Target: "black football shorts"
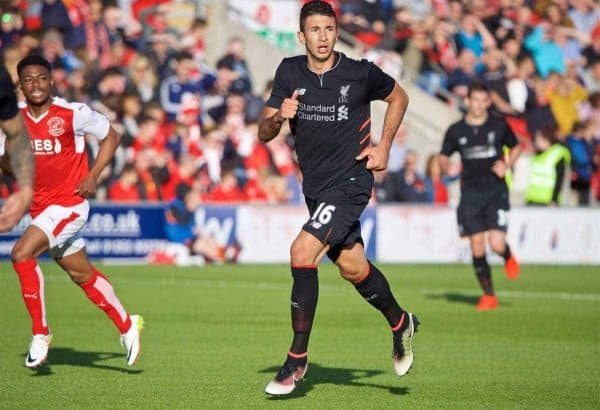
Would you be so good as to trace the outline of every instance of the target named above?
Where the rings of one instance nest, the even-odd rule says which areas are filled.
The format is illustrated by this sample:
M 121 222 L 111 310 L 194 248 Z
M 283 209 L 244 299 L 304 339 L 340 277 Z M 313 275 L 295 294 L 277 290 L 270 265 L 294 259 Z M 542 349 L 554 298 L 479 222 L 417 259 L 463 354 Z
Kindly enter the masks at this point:
M 326 255 L 335 262 L 343 248 L 352 245 L 357 242 L 364 244 L 361 235 L 361 230 L 359 218 L 369 201 L 372 189 L 372 178 L 369 174 L 361 177 L 350 178 L 338 183 L 333 187 L 321 191 L 316 198 L 306 198 L 306 202 L 309 212 L 309 219 L 303 226 L 303 230 L 313 235 L 323 243 L 331 246 Z
M 474 234 L 491 230 L 498 230 L 506 232 L 508 227 L 508 212 L 510 208 L 509 203 L 508 192 L 504 189 L 503 191 L 495 193 L 486 198 L 480 198 L 488 194 L 481 193 L 479 198 L 474 199 L 472 195 L 466 196 L 462 195 L 460 203 L 457 210 L 457 218 L 460 236 L 469 236 Z

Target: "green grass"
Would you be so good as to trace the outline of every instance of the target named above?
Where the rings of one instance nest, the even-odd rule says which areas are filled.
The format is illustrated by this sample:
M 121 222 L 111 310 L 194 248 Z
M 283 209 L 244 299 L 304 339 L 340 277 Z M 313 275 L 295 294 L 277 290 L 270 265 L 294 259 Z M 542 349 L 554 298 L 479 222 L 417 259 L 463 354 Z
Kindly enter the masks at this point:
M 143 334 L 143 353 L 136 367 L 128 369 L 113 326 L 53 264 L 42 264 L 46 279 L 47 316 L 55 337 L 47 364 L 35 372 L 22 367 L 30 336 L 30 324 L 19 292 L 18 281 L 9 264 L 0 264 L 0 408 L 334 408 L 600 408 L 600 270 L 590 267 L 526 267 L 519 281 L 510 282 L 494 267 L 496 287 L 501 291 L 501 309 L 491 312 L 476 312 L 473 305 L 479 292 L 469 265 L 420 266 L 383 265 L 399 303 L 417 314 L 423 324 L 415 340 L 415 364 L 409 375 L 399 378 L 394 375 L 391 363 L 391 338 L 384 319 L 355 293 L 354 289 L 339 278 L 331 264 L 320 269 L 321 290 L 310 350 L 310 369 L 308 378 L 289 399 L 269 399 L 262 391 L 283 361 L 291 336 L 289 313 L 290 275 L 286 266 L 268 265 L 217 266 L 191 269 L 143 266 L 100 267 L 110 277 L 123 303 L 131 312 L 144 314 L 147 326 Z

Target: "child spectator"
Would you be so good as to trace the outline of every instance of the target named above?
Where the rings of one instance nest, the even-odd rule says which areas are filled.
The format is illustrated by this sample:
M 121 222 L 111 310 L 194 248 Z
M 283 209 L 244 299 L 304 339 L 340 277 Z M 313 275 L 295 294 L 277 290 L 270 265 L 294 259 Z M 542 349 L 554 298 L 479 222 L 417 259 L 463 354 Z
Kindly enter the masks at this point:
M 449 200 L 449 196 L 447 186 L 451 179 L 451 178 L 443 173 L 438 161 L 438 155 L 433 154 L 428 157 L 426 164 L 426 182 L 427 186 L 426 191 L 431 193 L 431 199 L 434 204 L 448 204 Z
M 234 169 L 230 168 L 224 168 L 221 174 L 221 180 L 211 193 L 207 195 L 206 200 L 207 202 L 228 203 L 238 203 L 247 201 L 247 195 L 240 189 L 237 176 Z
M 566 142 L 571 154 L 572 159 L 571 172 L 571 188 L 576 192 L 578 205 L 589 205 L 590 199 L 590 188 L 592 176 L 594 172 L 594 154 L 592 142 L 594 130 L 593 124 L 590 120 L 581 122 L 575 124 L 572 134 L 567 137 Z
M 139 202 L 142 198 L 138 185 L 139 180 L 134 164 L 126 164 L 123 169 L 119 177 L 110 187 L 108 193 L 108 199 L 115 202 Z

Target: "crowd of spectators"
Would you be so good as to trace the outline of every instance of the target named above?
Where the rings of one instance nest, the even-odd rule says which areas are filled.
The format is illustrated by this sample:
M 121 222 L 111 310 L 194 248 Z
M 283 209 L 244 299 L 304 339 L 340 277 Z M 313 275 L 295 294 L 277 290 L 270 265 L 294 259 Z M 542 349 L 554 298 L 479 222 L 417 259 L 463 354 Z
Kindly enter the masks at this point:
M 425 91 L 462 110 L 468 84 L 474 80 L 483 81 L 491 91 L 493 111 L 504 116 L 526 150 L 533 154 L 538 148 L 533 143 L 535 133 L 549 126 L 554 127 L 557 140 L 569 148 L 573 159 L 570 175 L 570 184 L 581 205 L 589 204 L 590 198 L 600 201 L 600 5 L 595 0 L 340 0 L 336 2 L 342 28 L 353 36 L 366 49 L 383 49 L 401 55 L 403 76 L 412 80 Z M 427 187 L 427 175 L 407 178 L 415 181 L 409 197 L 428 201 L 433 197 Z M 399 187 L 407 180 L 393 173 L 382 182 Z M 393 193 L 390 198 L 397 199 L 399 194 Z
M 172 8 L 183 3 L 160 0 L 12 0 L 12 6 L 3 10 L 0 25 L 0 47 L 4 63 L 16 81 L 15 63 L 30 52 L 40 53 L 53 64 L 54 94 L 68 100 L 83 102 L 106 115 L 122 136 L 122 143 L 112 165 L 102 176 L 96 201 L 174 201 L 183 185 L 202 202 L 301 203 L 300 180 L 289 131 L 265 145 L 257 141 L 257 122 L 270 85 L 258 96 L 245 60 L 244 39 L 232 37 L 217 64 L 208 66 L 205 57 L 206 20 L 198 15 L 183 26 L 171 23 Z M 551 123 L 556 125 L 557 138 L 572 150 L 572 185 L 584 205 L 591 198 L 600 199 L 600 7 L 592 0 L 334 0 L 341 27 L 367 49 L 376 48 L 393 51 L 401 57 L 403 73 L 430 94 L 461 108 L 467 85 L 473 78 L 483 79 L 492 91 L 494 110 L 505 116 L 527 150 L 535 151 L 532 135 L 541 127 Z M 426 172 L 418 170 L 416 154 L 406 146 L 406 129 L 402 128 L 391 152 L 389 171 L 378 176 L 375 200 L 448 203 L 447 184 L 457 179 L 459 168 L 451 175 L 442 175 L 434 155 L 427 159 Z M 96 141 L 88 141 L 90 155 L 97 151 Z M 3 195 L 11 189 L 9 180 L 0 191 Z
M 200 15 L 182 27 L 177 27 L 168 16 L 185 2 L 153 0 L 131 1 L 129 9 L 113 1 L 89 0 L 16 0 L 2 12 L 0 46 L 4 62 L 16 83 L 16 63 L 28 53 L 39 53 L 50 61 L 53 67 L 54 95 L 73 101 L 83 102 L 107 116 L 122 137 L 121 144 L 111 166 L 101 177 L 95 200 L 128 202 L 149 201 L 176 202 L 177 193 L 187 189 L 201 202 L 230 203 L 239 202 L 286 203 L 300 200 L 296 163 L 288 140 L 283 136 L 267 146 L 257 140 L 257 121 L 263 106 L 263 95 L 252 94 L 253 84 L 244 56 L 244 41 L 240 38 L 231 38 L 215 66 L 208 66 L 204 59 L 206 22 Z M 98 150 L 97 142 L 90 139 L 87 144 L 91 156 Z M 3 194 L 13 189 L 4 175 Z

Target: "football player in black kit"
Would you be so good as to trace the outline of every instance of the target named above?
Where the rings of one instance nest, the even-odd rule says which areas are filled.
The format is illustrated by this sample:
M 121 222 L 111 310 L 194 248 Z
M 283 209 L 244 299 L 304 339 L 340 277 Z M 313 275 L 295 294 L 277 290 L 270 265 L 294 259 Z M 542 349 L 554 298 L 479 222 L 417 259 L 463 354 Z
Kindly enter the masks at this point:
M 488 233 L 488 242 L 491 249 L 505 259 L 505 273 L 510 280 L 518 277 L 520 268 L 506 241 L 507 221 L 507 213 L 509 209 L 508 189 L 505 180 L 505 174 L 514 164 L 521 151 L 515 136 L 504 119 L 489 113 L 491 101 L 488 89 L 481 82 L 472 82 L 469 87 L 466 100 L 467 112 L 463 119 L 450 126 L 445 135 L 441 150 L 440 163 L 443 170 L 447 170 L 449 166 L 449 157 L 455 150 L 459 152 L 463 168 L 461 178 L 461 197 L 457 212 L 457 217 L 460 235 L 469 237 L 475 272 L 484 293 L 477 305 L 477 310 L 489 310 L 498 308 L 498 302 L 492 283 L 490 267 L 486 258 L 485 234 Z M 508 155 L 504 155 L 504 147 L 510 148 Z
M 307 348 L 318 297 L 317 266 L 325 254 L 336 264 L 342 277 L 352 283 L 360 294 L 384 315 L 392 330 L 394 371 L 401 376 L 407 373 L 413 363 L 412 340 L 418 324 L 417 318 L 398 305 L 384 276 L 366 257 L 358 219 L 369 200 L 373 186 L 373 170 L 383 170 L 387 167 L 390 145 L 407 108 L 408 98 L 403 89 L 391 78 L 370 62 L 353 60 L 334 50 L 337 34 L 337 21 L 331 6 L 323 1 L 311 1 L 303 6 L 300 15 L 299 41 L 305 45 L 307 54 L 284 59 L 277 68 L 272 93 L 266 104 L 259 126 L 259 138 L 266 142 L 277 136 L 284 121 L 289 120 L 303 178 L 303 190 L 310 216 L 290 247 L 292 280 L 291 305 L 293 339 L 284 364 L 265 390 L 272 395 L 290 394 L 307 372 Z M 370 104 L 371 100 L 383 100 L 388 103 L 380 142 L 375 146 L 370 146 Z
M 4 134 L 0 140 L 0 167 L 6 172 L 12 173 L 17 181 L 19 189 L 11 194 L 4 202 L 0 209 L 0 232 L 10 231 L 19 221 L 28 208 L 33 196 L 33 155 L 30 144 L 30 139 L 28 135 L 19 109 L 13 83 L 2 61 L 0 59 L 0 128 Z M 6 4 L 6 2 L 0 2 L 0 6 Z

